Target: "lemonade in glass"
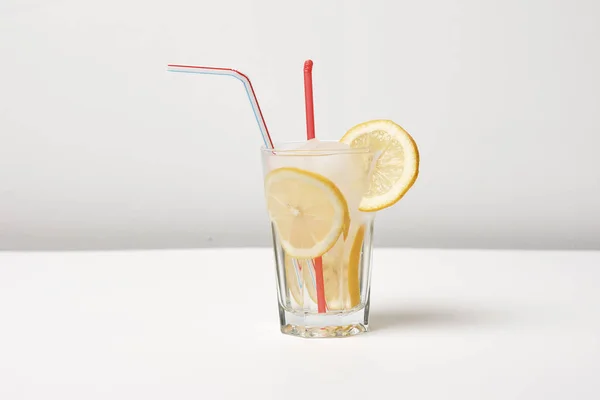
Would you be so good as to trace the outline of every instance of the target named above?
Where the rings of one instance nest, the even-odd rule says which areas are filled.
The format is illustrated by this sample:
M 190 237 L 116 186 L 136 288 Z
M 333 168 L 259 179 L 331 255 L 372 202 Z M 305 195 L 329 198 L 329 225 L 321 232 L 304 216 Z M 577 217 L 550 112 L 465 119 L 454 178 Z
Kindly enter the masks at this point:
M 366 332 L 369 326 L 369 309 L 372 241 L 375 212 L 395 204 L 413 184 L 418 173 L 419 156 L 415 142 L 407 132 L 392 121 L 378 120 L 358 125 L 348 131 L 339 142 L 323 142 L 312 140 L 302 143 L 285 143 L 262 149 L 263 168 L 265 175 L 265 196 L 272 228 L 276 268 L 280 320 L 282 333 L 304 337 L 344 337 Z

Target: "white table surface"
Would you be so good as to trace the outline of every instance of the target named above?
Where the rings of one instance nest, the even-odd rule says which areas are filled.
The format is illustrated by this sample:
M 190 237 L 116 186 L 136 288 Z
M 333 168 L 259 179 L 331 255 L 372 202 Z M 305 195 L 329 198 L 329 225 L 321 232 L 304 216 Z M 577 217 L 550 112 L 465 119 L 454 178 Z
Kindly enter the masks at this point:
M 347 339 L 302 339 L 279 334 L 272 255 L 269 249 L 225 249 L 213 250 L 113 252 L 0 253 L 0 399 L 78 399 L 243 399 L 260 395 L 265 399 L 505 399 L 600 399 L 600 252 L 469 251 L 459 250 L 402 250 L 380 249 L 375 250 L 372 293 L 371 333 Z

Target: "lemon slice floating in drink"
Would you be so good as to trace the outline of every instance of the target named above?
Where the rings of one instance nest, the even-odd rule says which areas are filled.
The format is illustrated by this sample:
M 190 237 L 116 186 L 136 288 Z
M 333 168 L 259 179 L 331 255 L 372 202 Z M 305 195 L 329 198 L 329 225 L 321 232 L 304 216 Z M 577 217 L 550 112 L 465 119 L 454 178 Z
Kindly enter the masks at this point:
M 377 211 L 391 206 L 401 199 L 411 187 L 417 178 L 419 165 L 419 154 L 417 146 L 412 137 L 402 127 L 390 120 L 374 120 L 357 125 L 349 130 L 340 141 L 349 145 L 353 148 L 367 147 L 380 153 L 374 168 L 371 181 L 367 192 L 362 199 L 359 207 L 360 211 Z
M 350 299 L 350 308 L 357 306 L 360 302 L 360 268 L 361 254 L 364 238 L 365 230 L 365 226 L 363 225 L 359 227 L 359 228 L 353 240 L 350 252 L 347 269 L 348 279 L 348 290 Z
M 274 170 L 267 174 L 265 181 L 265 190 L 267 206 L 271 220 L 275 225 L 283 248 L 290 257 L 301 259 L 315 258 L 324 254 L 334 246 L 340 236 L 348 226 L 349 216 L 348 207 L 344 197 L 336 185 L 326 177 L 309 171 L 291 167 L 282 167 Z
M 348 265 L 345 261 L 343 252 L 344 248 L 344 241 L 341 236 L 338 241 L 327 253 L 323 255 L 322 261 L 325 296 L 328 310 L 340 310 L 346 308 L 350 300 L 348 297 L 348 283 L 347 274 Z M 298 305 L 304 306 L 304 292 L 305 290 L 314 304 L 317 304 L 317 299 L 314 275 L 312 261 L 294 259 L 285 253 L 285 267 L 286 281 L 292 297 Z M 356 297 L 360 295 L 358 285 L 355 292 L 349 298 Z M 358 279 L 358 271 L 356 277 Z
M 286 279 L 287 286 L 295 302 L 302 307 L 304 304 L 304 290 L 307 290 L 311 298 L 316 303 L 316 291 L 311 274 L 309 262 L 308 260 L 300 260 L 294 259 L 287 254 L 285 254 L 284 262 Z

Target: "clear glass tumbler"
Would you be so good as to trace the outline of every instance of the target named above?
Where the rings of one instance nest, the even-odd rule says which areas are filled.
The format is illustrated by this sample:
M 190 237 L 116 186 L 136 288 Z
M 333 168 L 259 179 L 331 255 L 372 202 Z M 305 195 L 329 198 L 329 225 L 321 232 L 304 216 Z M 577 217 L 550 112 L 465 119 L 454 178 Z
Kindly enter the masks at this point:
M 285 143 L 276 145 L 274 149 L 262 148 L 263 169 L 266 177 L 276 169 L 289 169 L 307 171 L 336 186 L 346 201 L 348 208 L 348 220 L 334 245 L 318 259 L 294 258 L 287 254 L 280 238 L 280 227 L 271 219 L 272 232 L 276 271 L 281 331 L 286 334 L 303 337 L 344 337 L 367 332 L 369 323 L 370 279 L 374 213 L 359 212 L 360 200 L 368 188 L 374 155 L 369 149 L 350 149 L 335 142 L 320 142 L 316 144 Z M 306 224 L 299 224 L 292 229 L 308 229 Z M 270 199 L 267 192 L 267 207 L 276 199 Z M 301 215 L 305 210 L 299 208 L 296 213 Z M 326 304 L 319 309 L 319 300 Z M 316 196 L 309 201 L 320 202 Z M 310 203 L 305 209 L 310 210 Z

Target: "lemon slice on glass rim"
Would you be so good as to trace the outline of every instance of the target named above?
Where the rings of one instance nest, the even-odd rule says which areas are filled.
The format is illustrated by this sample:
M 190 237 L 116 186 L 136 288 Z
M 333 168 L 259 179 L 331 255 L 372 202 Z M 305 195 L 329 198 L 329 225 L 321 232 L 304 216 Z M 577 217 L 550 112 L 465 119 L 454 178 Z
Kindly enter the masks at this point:
M 339 140 L 353 148 L 360 148 L 367 147 L 372 150 L 380 152 L 375 164 L 368 189 L 363 197 L 359 206 L 359 211 L 377 211 L 391 206 L 401 199 L 414 183 L 418 175 L 419 163 L 419 152 L 416 144 L 412 137 L 402 127 L 390 120 L 373 120 L 354 126 Z

